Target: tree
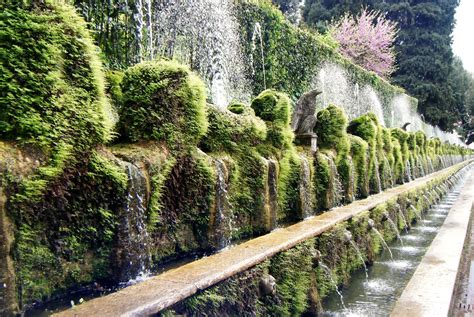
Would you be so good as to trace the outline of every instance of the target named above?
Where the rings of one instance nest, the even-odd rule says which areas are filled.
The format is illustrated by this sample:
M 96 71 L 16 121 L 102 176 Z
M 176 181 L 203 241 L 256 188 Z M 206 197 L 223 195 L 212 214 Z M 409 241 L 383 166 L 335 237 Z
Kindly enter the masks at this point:
M 363 9 L 361 13 L 356 16 L 353 16 L 347 13 L 331 25 L 330 33 L 339 44 L 339 50 L 342 54 L 355 63 L 369 70 L 371 70 L 383 77 L 387 77 L 394 71 L 395 55 L 393 44 L 395 40 L 397 32 L 397 28 L 396 23 L 386 19 L 380 12 Z
M 305 23 L 321 32 L 327 31 L 331 21 L 341 18 L 347 11 L 356 14 L 360 11 L 362 6 L 387 13 L 387 18 L 398 23 L 399 31 L 395 44 L 397 69 L 392 75 L 392 79 L 395 84 L 400 85 L 419 100 L 419 110 L 428 122 L 439 126 L 444 130 L 452 130 L 462 116 L 460 99 L 453 96 L 454 85 L 449 81 L 450 75 L 453 71 L 453 54 L 451 48 L 451 34 L 455 23 L 454 18 L 455 8 L 459 5 L 459 0 L 440 0 L 436 1 L 424 0 L 353 0 L 306 0 L 303 16 Z

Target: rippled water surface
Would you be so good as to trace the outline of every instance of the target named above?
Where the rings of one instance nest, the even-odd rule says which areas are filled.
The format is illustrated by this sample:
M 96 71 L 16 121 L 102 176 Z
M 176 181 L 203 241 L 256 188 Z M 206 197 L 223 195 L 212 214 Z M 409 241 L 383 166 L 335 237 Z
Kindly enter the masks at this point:
M 344 300 L 345 307 L 342 306 L 340 298 L 337 294 L 332 294 L 322 303 L 325 310 L 324 316 L 388 316 L 412 276 L 426 251 L 445 219 L 451 207 L 458 197 L 461 184 L 457 184 L 451 192 L 444 196 L 440 202 L 423 215 L 423 219 L 413 226 L 410 231 L 400 233 L 403 244 L 399 241 L 393 241 L 389 245 L 393 254 L 393 261 L 390 257 L 389 251 L 385 250 L 368 269 L 368 280 L 366 280 L 364 269 L 360 269 L 353 274 L 349 287 L 341 290 Z

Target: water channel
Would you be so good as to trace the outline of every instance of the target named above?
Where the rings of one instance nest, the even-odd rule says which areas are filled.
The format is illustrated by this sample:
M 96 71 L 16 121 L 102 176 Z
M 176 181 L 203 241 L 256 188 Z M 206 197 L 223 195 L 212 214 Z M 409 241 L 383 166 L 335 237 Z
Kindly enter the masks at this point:
M 395 240 L 389 243 L 390 250 L 385 250 L 377 257 L 373 265 L 369 266 L 367 272 L 368 278 L 364 269 L 360 269 L 353 273 L 349 286 L 340 289 L 344 305 L 339 294 L 335 292 L 325 299 L 323 303 L 324 312 L 323 316 L 388 316 L 392 310 L 396 302 L 408 283 L 425 253 L 442 225 L 450 210 L 460 193 L 459 191 L 470 173 L 460 173 L 465 175 L 447 192 L 437 204 L 432 206 L 409 230 L 400 232 L 401 240 Z M 389 251 L 394 255 L 392 259 Z

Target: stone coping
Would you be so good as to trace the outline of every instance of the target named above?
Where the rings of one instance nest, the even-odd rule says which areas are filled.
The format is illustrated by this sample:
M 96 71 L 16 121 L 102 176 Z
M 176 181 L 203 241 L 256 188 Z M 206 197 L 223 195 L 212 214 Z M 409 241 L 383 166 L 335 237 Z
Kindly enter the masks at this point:
M 168 271 L 137 284 L 130 286 L 111 294 L 91 300 L 67 310 L 57 313 L 52 316 L 138 316 L 151 315 L 169 307 L 176 303 L 189 297 L 236 274 L 244 271 L 262 262 L 280 252 L 287 250 L 308 239 L 315 237 L 328 230 L 334 226 L 400 195 L 417 188 L 441 176 L 447 176 L 473 161 L 470 160 L 417 179 L 409 183 L 388 189 L 381 193 L 370 196 L 365 199 L 356 201 L 348 205 L 336 208 L 317 216 L 312 217 L 291 226 L 275 230 L 270 233 L 229 248 L 218 253 L 192 262 Z
M 452 207 L 443 225 L 436 236 L 401 296 L 398 300 L 391 314 L 392 317 L 405 316 L 448 316 L 457 276 L 458 269 L 463 252 L 463 247 L 468 230 L 471 213 L 473 209 L 474 191 L 474 172 L 471 172 L 462 189 L 458 198 Z

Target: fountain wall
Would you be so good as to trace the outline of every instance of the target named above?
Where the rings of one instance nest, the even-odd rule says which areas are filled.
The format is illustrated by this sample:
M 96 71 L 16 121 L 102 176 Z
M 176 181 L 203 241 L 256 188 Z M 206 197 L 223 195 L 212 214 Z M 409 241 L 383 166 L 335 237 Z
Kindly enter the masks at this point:
M 245 238 L 253 237 L 388 187 L 411 179 L 467 159 L 471 153 L 464 148 L 434 140 L 427 140 L 424 135 L 383 128 L 376 114 L 358 117 L 349 122 L 341 108 L 333 106 L 318 111 L 320 148 L 315 156 L 308 146 L 296 146 L 290 125 L 292 101 L 287 94 L 273 90 L 258 91 L 250 104 L 233 103 L 228 109 L 208 104 L 205 83 L 187 67 L 175 61 L 164 60 L 140 63 L 127 69 L 124 74 L 109 74 L 108 99 L 104 89 L 104 78 L 99 59 L 83 22 L 70 8 L 47 1 L 33 13 L 31 7 L 19 6 L 8 10 L 9 18 L 8 32 L 18 37 L 32 31 L 49 45 L 38 47 L 43 54 L 37 57 L 34 43 L 21 41 L 12 42 L 29 54 L 23 58 L 1 55 L 13 77 L 22 79 L 4 86 L 11 101 L 0 105 L 7 110 L 0 115 L 0 191 L 2 259 L 0 268 L 2 304 L 8 314 L 24 310 L 34 304 L 83 287 L 99 292 L 105 287 L 135 281 L 157 271 L 168 261 L 215 252 Z M 276 87 L 279 73 L 268 73 L 267 81 Z M 296 81 L 292 95 L 306 89 Z M 118 112 L 111 115 L 110 100 Z M 118 119 L 115 130 L 111 132 L 111 123 Z M 150 34 L 142 32 L 140 36 L 146 39 Z M 290 55 L 289 62 L 299 65 Z M 283 89 L 285 81 L 282 75 L 280 84 Z M 273 69 L 283 72 L 269 61 Z M 21 24 L 25 18 L 32 24 Z

